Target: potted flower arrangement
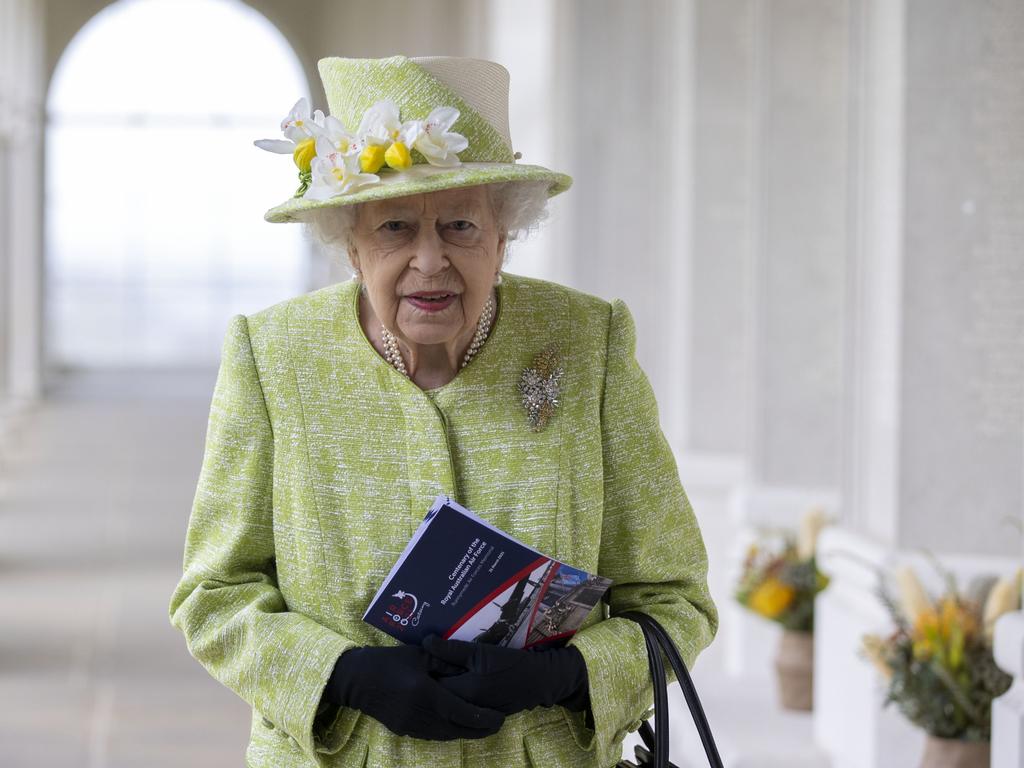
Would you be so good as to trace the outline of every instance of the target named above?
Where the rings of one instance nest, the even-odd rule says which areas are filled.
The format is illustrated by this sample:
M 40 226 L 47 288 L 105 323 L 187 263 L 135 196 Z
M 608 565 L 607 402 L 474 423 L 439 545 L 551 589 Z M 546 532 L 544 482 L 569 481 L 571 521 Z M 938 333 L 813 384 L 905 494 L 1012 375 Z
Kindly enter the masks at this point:
M 798 534 L 794 536 L 791 531 L 763 529 L 746 554 L 734 596 L 740 604 L 759 615 L 782 625 L 783 629 L 775 660 L 780 705 L 787 709 L 807 711 L 813 708 L 813 637 L 815 596 L 828 585 L 829 578 L 816 568 L 816 551 L 818 534 L 827 522 L 823 509 L 814 508 L 802 518 Z
M 889 684 L 883 706 L 894 702 L 906 717 L 928 734 L 921 768 L 987 768 L 990 762 L 991 702 L 1007 690 L 1013 679 L 995 665 L 992 650 L 992 635 L 996 619 L 1005 612 L 1019 609 L 1022 572 L 1000 580 L 976 579 L 963 595 L 958 591 L 955 579 L 936 563 L 946 585 L 943 595 L 934 600 L 908 566 L 895 571 L 898 597 L 894 597 L 885 577 L 880 578 L 877 592 L 896 628 L 888 636 L 866 635 L 862 640 L 861 656 L 873 662 Z

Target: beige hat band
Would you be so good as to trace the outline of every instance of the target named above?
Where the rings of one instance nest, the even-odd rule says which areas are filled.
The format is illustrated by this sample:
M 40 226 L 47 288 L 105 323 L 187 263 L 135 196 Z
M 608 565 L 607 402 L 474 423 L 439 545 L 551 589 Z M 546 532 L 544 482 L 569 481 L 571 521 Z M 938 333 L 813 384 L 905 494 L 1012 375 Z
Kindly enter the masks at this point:
M 431 57 L 414 57 L 409 59 L 426 70 L 456 93 L 501 135 L 511 150 L 513 144 L 510 137 L 508 109 L 510 76 L 506 68 L 495 62 L 485 60 L 435 56 Z

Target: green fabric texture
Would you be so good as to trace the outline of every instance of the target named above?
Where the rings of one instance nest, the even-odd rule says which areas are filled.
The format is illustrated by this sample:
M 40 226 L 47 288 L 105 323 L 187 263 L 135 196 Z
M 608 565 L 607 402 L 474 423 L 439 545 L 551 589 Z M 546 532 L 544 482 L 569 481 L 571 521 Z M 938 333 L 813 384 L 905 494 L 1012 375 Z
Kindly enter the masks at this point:
M 418 151 L 412 150 L 413 167 L 403 172 L 385 167 L 378 172 L 380 182 L 322 201 L 294 197 L 266 212 L 264 219 L 272 223 L 299 222 L 303 212 L 367 201 L 485 183 L 509 181 L 549 181 L 548 197 L 567 191 L 572 182 L 571 176 L 536 165 L 516 164 L 512 150 L 501 135 L 446 84 L 404 55 L 378 59 L 357 59 L 330 57 L 319 60 L 318 67 L 331 114 L 340 120 L 349 131 L 356 131 L 366 110 L 382 99 L 390 99 L 398 105 L 402 120 L 426 118 L 436 106 L 456 107 L 461 114 L 450 129 L 466 137 L 469 147 L 457 154 L 463 165 L 452 168 L 432 167 Z
M 629 608 L 646 611 L 665 625 L 690 667 L 717 633 L 718 613 L 707 588 L 707 557 L 701 533 L 660 425 L 653 392 L 635 357 L 635 328 L 628 308 L 554 283 L 505 273 L 491 334 L 473 360 L 448 384 L 426 392 L 395 370 L 372 347 L 358 322 L 358 283 L 342 282 L 230 320 L 212 400 L 204 457 L 186 534 L 182 576 L 171 597 L 168 616 L 199 663 L 254 708 L 246 762 L 253 768 L 302 768 L 336 766 L 460 768 L 466 766 L 609 768 L 618 761 L 624 736 L 648 716 L 653 699 L 642 632 L 634 622 L 607 616 Z M 437 493 L 447 493 L 494 524 L 547 554 L 614 580 L 608 601 L 593 610 L 572 640 L 589 667 L 591 714 L 541 707 L 508 716 L 500 732 L 484 739 L 437 742 L 396 735 L 370 716 L 349 708 L 320 709 L 321 694 L 338 655 L 350 647 L 398 643 L 360 618 Z M 560 405 L 544 430 L 532 432 L 516 386 L 524 369 L 550 341 L 560 342 L 564 372 Z
M 397 103 L 402 120 L 426 118 L 435 107 L 454 106 L 461 114 L 450 129 L 466 137 L 470 145 L 458 155 L 463 162 L 513 163 L 513 152 L 498 132 L 444 83 L 404 55 L 380 59 L 355 59 L 332 57 L 319 59 L 318 68 L 331 114 L 339 119 L 349 130 L 356 131 L 365 111 L 381 100 L 388 99 Z M 427 162 L 418 152 L 413 152 L 414 162 Z

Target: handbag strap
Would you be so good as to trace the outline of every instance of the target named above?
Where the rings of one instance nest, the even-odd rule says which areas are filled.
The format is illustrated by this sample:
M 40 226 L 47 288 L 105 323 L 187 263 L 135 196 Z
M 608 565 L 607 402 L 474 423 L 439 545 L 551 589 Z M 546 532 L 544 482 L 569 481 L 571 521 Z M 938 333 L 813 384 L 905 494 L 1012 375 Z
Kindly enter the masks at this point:
M 668 706 L 666 676 L 658 641 L 653 633 L 645 629 L 644 635 L 648 658 L 650 675 L 654 685 L 655 723 L 653 751 L 653 768 L 668 768 L 669 751 Z
M 679 651 L 662 625 L 652 617 L 647 616 L 651 626 L 660 637 L 662 647 L 666 652 L 678 679 L 685 698 L 690 709 L 701 740 L 711 765 L 720 768 L 722 764 L 705 714 L 691 677 Z
M 702 706 L 691 678 L 680 653 L 671 638 L 659 622 L 648 614 L 637 611 L 625 611 L 614 616 L 635 620 L 639 624 L 644 634 L 655 697 L 655 743 L 647 745 L 652 748 L 655 768 L 669 768 L 669 758 L 667 694 L 664 666 L 659 649 L 664 652 L 675 673 L 689 708 L 709 762 L 711 768 L 724 768 Z

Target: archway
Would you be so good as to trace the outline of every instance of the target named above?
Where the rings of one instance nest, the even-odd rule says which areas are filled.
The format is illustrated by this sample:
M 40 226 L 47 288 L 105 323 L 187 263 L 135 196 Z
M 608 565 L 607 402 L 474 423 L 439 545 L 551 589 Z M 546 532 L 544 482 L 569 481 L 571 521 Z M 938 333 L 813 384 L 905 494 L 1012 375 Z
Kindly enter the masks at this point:
M 98 14 L 73 38 L 56 68 L 47 101 L 45 332 L 47 364 L 72 367 L 177 366 L 215 362 L 229 316 L 239 312 L 249 313 L 307 289 L 308 252 L 298 227 L 272 226 L 262 221 L 261 212 L 286 198 L 295 188 L 295 170 L 253 147 L 253 139 L 275 136 L 281 116 L 298 97 L 310 93 L 300 62 L 282 34 L 263 16 L 238 0 L 120 0 Z

